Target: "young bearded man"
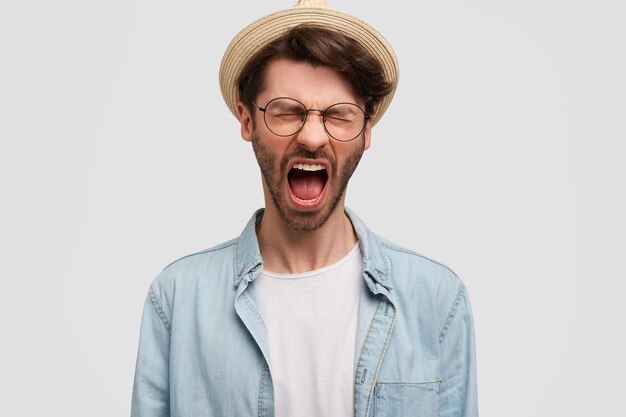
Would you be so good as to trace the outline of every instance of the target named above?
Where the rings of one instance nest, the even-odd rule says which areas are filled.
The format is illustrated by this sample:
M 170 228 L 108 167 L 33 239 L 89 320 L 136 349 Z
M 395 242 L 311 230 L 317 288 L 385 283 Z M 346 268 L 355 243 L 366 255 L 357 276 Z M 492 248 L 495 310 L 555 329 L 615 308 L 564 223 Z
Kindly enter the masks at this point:
M 252 144 L 262 175 L 265 208 L 255 213 L 237 239 L 181 259 L 168 266 L 151 285 L 143 314 L 131 412 L 133 417 L 188 416 L 366 417 L 371 416 L 477 416 L 477 409 L 472 315 L 465 287 L 449 268 L 376 236 L 344 205 L 348 181 L 371 140 L 372 128 L 388 107 L 397 83 L 397 64 L 391 47 L 371 26 L 350 16 L 328 9 L 323 1 L 300 1 L 295 7 L 258 20 L 237 35 L 226 52 L 220 70 L 222 92 L 227 103 L 240 122 L 241 136 Z

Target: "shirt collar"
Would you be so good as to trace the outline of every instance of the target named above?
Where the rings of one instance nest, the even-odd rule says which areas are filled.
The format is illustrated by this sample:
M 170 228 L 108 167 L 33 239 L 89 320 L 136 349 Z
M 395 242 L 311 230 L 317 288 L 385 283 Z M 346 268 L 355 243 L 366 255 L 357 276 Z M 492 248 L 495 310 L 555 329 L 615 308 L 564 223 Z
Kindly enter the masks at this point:
M 358 218 L 349 208 L 344 209 L 356 232 L 363 259 L 363 265 L 364 273 L 369 275 L 373 280 L 388 289 L 391 289 L 389 267 L 389 262 L 383 254 L 378 236 L 369 230 L 363 221 Z M 263 215 L 264 209 L 260 209 L 255 212 L 246 225 L 237 241 L 235 260 L 235 286 L 238 286 L 244 277 L 250 276 L 262 267 L 262 260 L 258 244 L 256 232 L 256 227 Z

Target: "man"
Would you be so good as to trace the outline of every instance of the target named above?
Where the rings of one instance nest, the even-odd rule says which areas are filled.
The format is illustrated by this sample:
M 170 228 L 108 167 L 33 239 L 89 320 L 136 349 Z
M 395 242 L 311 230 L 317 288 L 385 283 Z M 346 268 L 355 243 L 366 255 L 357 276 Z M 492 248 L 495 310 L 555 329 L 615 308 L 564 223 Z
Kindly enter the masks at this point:
M 238 238 L 208 250 L 187 256 L 168 266 L 151 285 L 143 314 L 132 404 L 132 416 L 324 416 L 477 416 L 473 326 L 468 296 L 461 281 L 446 267 L 376 236 L 344 204 L 348 180 L 371 141 L 372 129 L 389 104 L 397 83 L 398 72 L 394 53 L 383 37 L 369 25 L 350 16 L 328 9 L 323 1 L 300 1 L 295 7 L 260 19 L 240 32 L 226 51 L 220 71 L 222 92 L 230 109 L 239 119 L 242 137 L 251 143 L 262 173 L 265 208 L 255 213 Z

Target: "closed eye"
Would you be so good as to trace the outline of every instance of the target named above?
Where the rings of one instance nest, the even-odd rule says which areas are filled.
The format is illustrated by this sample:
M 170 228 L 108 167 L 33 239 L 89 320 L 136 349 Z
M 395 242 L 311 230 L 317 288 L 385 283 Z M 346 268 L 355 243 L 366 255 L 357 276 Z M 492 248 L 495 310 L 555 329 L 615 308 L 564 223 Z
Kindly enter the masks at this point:
M 272 112 L 271 117 L 286 121 L 288 121 L 303 120 L 304 116 L 301 112 L 283 112 L 281 113 L 273 113 Z

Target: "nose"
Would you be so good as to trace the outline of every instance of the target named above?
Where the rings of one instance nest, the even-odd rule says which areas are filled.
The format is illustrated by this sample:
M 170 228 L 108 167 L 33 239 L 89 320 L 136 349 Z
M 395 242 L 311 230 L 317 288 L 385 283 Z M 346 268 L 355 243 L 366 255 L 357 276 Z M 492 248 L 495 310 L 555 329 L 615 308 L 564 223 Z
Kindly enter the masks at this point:
M 321 111 L 313 109 L 310 109 L 305 123 L 297 134 L 296 138 L 297 142 L 310 151 L 315 151 L 323 147 L 328 143 L 330 139 L 324 127 L 323 118 Z

